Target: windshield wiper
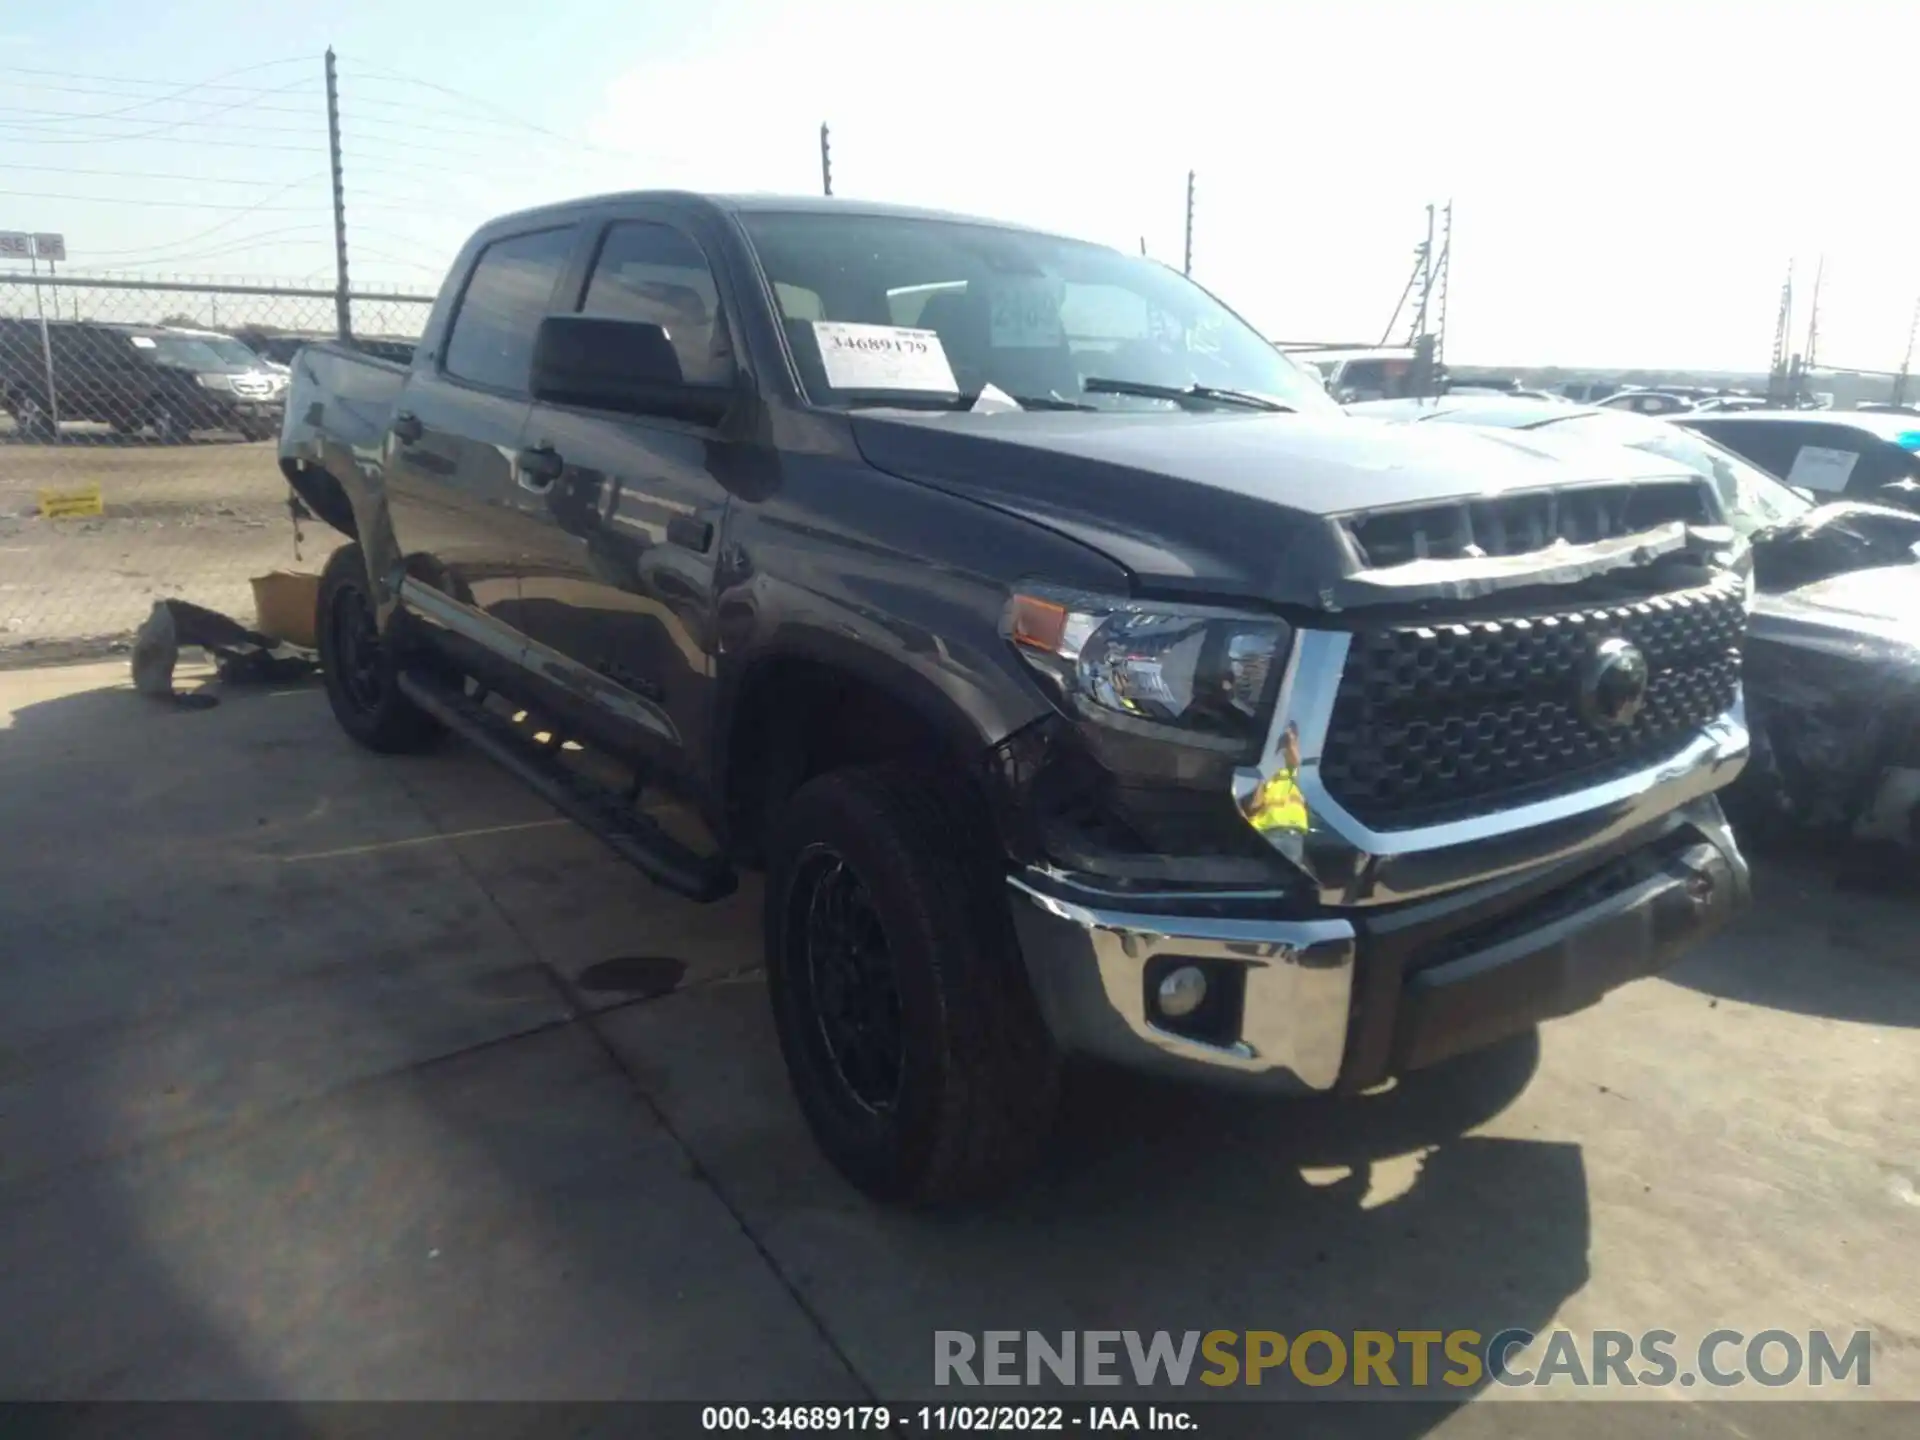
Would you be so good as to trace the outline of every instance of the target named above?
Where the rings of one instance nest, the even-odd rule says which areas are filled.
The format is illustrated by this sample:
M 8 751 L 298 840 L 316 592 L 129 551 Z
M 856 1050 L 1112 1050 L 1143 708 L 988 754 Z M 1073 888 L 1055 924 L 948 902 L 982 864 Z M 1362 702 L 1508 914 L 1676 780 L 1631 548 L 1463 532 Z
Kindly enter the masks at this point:
M 1142 382 L 1104 377 L 1088 377 L 1083 380 L 1083 390 L 1088 393 L 1123 395 L 1167 400 L 1191 409 L 1194 403 L 1223 405 L 1274 413 L 1297 413 L 1295 408 L 1267 397 L 1237 390 L 1196 384 L 1188 387 L 1165 386 Z
M 938 394 L 904 392 L 898 395 L 863 397 L 845 402 L 848 408 L 890 408 L 947 411 L 970 411 L 979 398 L 977 393 L 957 396 Z M 1006 398 L 1028 411 L 1097 411 L 1097 407 L 1082 402 L 1051 396 L 1044 397 L 1008 394 Z

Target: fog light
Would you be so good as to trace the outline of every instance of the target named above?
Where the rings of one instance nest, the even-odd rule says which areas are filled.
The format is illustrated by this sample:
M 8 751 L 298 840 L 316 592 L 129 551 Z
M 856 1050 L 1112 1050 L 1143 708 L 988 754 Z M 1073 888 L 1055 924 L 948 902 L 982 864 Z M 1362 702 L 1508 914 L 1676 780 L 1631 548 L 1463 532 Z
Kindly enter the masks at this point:
M 1192 1015 L 1205 1000 L 1208 988 L 1206 976 L 1200 968 L 1193 966 L 1183 966 L 1168 973 L 1158 986 L 1157 1003 L 1162 1014 L 1170 1018 L 1178 1019 Z

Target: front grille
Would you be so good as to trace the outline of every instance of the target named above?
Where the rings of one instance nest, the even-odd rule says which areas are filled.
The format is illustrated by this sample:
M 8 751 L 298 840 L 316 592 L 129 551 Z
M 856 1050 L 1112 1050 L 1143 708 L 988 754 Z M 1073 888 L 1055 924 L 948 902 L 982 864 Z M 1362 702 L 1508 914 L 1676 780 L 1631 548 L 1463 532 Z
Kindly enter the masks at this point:
M 1582 545 L 1646 531 L 1668 523 L 1704 524 L 1713 521 L 1704 486 L 1690 480 L 1597 485 L 1563 490 L 1516 493 L 1358 516 L 1345 523 L 1368 568 L 1384 568 L 1419 560 L 1509 556 L 1542 550 L 1558 542 Z
M 1322 752 L 1321 776 L 1330 794 L 1364 824 L 1387 829 L 1435 823 L 1566 794 L 1656 764 L 1678 752 L 1699 728 L 1731 707 L 1738 690 L 1745 609 L 1735 584 L 1720 583 L 1587 609 L 1435 625 L 1389 625 L 1355 632 Z M 1584 717 L 1579 701 L 1580 671 L 1599 643 L 1618 636 L 1640 648 L 1650 670 L 1646 698 L 1635 718 L 1616 728 L 1603 728 Z

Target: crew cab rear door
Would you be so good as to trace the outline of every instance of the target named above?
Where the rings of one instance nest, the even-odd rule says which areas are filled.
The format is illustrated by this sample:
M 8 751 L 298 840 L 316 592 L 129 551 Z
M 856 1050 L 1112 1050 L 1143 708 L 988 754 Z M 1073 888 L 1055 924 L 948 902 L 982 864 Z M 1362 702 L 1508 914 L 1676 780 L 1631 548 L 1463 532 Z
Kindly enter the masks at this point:
M 522 487 L 515 501 L 542 528 L 522 571 L 522 614 L 529 641 L 527 664 L 574 701 L 573 721 L 602 744 L 684 772 L 698 760 L 711 700 L 714 576 L 729 495 L 712 468 L 724 448 L 715 428 L 692 421 L 535 402 L 522 437 L 527 454 L 543 458 L 550 476 L 544 488 Z M 597 217 L 578 287 L 555 309 L 663 326 L 689 381 L 725 384 L 736 375 L 726 305 L 714 261 L 692 227 L 666 208 L 625 205 Z
M 406 565 L 405 595 L 409 609 L 438 633 L 444 645 L 478 673 L 518 665 L 524 648 L 517 617 L 520 567 L 530 543 L 532 523 L 515 501 L 522 478 L 518 443 L 529 407 L 527 384 L 535 332 L 570 264 L 581 229 L 574 224 L 551 225 L 496 237 L 480 250 L 465 277 L 446 337 L 436 354 L 420 354 L 395 407 L 387 476 L 390 517 Z

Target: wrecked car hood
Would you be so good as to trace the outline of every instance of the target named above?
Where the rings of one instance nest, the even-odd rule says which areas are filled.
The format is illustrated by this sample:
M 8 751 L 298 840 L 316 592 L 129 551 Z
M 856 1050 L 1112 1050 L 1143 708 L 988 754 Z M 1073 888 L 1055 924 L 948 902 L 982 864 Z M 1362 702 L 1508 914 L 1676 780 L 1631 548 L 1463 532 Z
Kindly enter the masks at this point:
M 1864 569 L 1829 577 L 1780 594 L 1762 594 L 1756 599 L 1749 632 L 1751 643 L 1777 644 L 1911 668 L 1920 676 L 1920 561 L 1902 564 Z
M 1341 415 L 1030 412 L 1019 414 L 864 412 L 850 417 L 857 445 L 868 462 L 886 472 L 968 497 L 1072 536 L 1154 583 L 1154 589 L 1237 593 L 1323 608 L 1364 565 L 1341 521 L 1369 512 L 1528 491 L 1645 480 L 1695 479 L 1680 466 L 1643 452 L 1542 443 L 1540 437 L 1376 423 Z M 1510 567 L 1512 579 L 1493 574 L 1482 588 L 1517 582 L 1527 567 Z

